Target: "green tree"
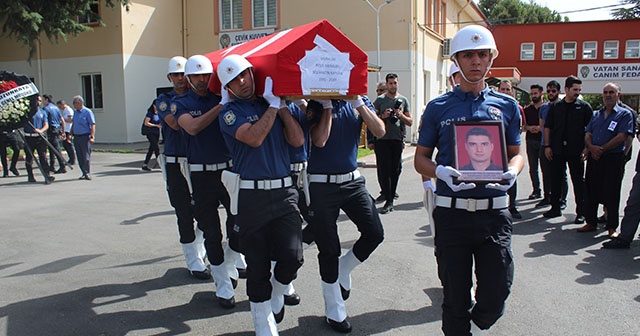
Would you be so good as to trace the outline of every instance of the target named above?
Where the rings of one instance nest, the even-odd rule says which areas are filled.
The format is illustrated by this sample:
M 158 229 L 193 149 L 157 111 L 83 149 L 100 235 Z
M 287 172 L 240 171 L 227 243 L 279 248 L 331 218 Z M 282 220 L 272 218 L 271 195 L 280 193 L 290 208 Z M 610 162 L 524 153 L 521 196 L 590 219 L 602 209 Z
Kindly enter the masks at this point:
M 491 24 L 520 24 L 531 23 L 554 22 L 569 21 L 568 17 L 562 17 L 558 12 L 550 10 L 549 8 L 540 6 L 532 0 L 525 2 L 518 0 L 480 0 L 478 5 L 482 12 L 488 19 Z
M 611 15 L 616 19 L 620 20 L 629 19 L 635 19 L 640 18 L 640 0 L 621 0 L 619 5 L 633 5 L 632 7 L 626 8 L 621 8 L 615 9 L 611 11 Z
M 97 2 L 92 0 L 14 0 L 4 1 L 0 9 L 0 22 L 3 22 L 1 35 L 14 39 L 28 48 L 29 52 L 27 59 L 30 61 L 34 54 L 38 43 L 43 36 L 53 43 L 58 43 L 61 39 L 65 41 L 69 35 L 76 36 L 83 32 L 92 30 L 92 28 L 77 22 L 77 17 L 88 17 L 97 21 L 100 25 L 105 26 L 100 17 L 91 9 L 91 5 Z M 106 0 L 106 5 L 112 8 L 117 4 L 124 6 L 128 11 L 130 0 Z

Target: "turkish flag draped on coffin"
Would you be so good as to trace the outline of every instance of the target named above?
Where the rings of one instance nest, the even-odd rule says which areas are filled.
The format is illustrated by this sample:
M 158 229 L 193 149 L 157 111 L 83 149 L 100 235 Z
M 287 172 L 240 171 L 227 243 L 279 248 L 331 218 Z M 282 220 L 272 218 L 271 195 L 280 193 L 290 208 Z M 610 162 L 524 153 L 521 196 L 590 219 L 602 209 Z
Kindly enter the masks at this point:
M 244 56 L 254 67 L 256 94 L 261 95 L 264 90 L 264 80 L 269 75 L 274 81 L 273 93 L 278 96 L 295 97 L 325 97 L 338 98 L 350 95 L 367 94 L 368 66 L 368 55 L 327 20 L 322 20 L 285 30 L 254 40 L 206 54 L 215 69 L 208 88 L 219 95 L 221 88 L 220 82 L 216 74 L 218 64 L 226 55 L 236 54 Z

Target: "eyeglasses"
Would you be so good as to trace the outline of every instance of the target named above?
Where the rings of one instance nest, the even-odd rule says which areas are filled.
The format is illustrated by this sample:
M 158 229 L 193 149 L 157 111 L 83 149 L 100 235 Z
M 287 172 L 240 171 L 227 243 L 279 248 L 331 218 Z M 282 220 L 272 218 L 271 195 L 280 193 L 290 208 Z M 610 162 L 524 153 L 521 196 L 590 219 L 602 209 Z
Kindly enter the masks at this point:
M 382 89 L 377 89 L 376 92 L 383 92 L 386 90 Z
M 558 91 L 555 89 L 551 90 L 548 90 L 545 92 L 550 93 L 555 93 Z

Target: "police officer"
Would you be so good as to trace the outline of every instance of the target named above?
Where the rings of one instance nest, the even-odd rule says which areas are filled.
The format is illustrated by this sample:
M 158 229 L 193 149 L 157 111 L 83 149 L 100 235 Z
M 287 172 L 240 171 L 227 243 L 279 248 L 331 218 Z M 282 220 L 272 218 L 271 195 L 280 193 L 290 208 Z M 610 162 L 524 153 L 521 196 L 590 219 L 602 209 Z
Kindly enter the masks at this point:
M 20 147 L 15 131 L 11 130 L 4 130 L 0 132 L 0 164 L 2 164 L 3 170 L 3 177 L 7 177 L 9 176 L 8 172 L 10 171 L 16 176 L 20 176 L 19 172 L 16 167 L 17 162 L 19 157 Z M 7 165 L 7 146 L 10 146 L 13 152 L 10 163 L 10 166 Z
M 209 81 L 213 71 L 212 63 L 203 55 L 194 55 L 186 62 L 184 71 L 191 88 L 188 92 L 173 99 L 170 107 L 181 128 L 187 133 L 187 152 L 188 168 L 193 191 L 194 215 L 199 227 L 204 233 L 206 253 L 211 266 L 219 304 L 226 309 L 235 307 L 234 289 L 238 278 L 235 266 L 238 248 L 233 230 L 235 217 L 229 213 L 230 198 L 221 181 L 222 171 L 231 167 L 231 158 L 224 144 L 217 119 L 223 103 L 219 97 L 208 90 Z M 227 249 L 223 251 L 221 223 L 217 209 L 221 202 L 227 211 L 226 228 L 229 244 Z
M 65 161 L 60 152 L 60 145 L 61 137 L 65 139 L 64 130 L 65 122 L 58 107 L 53 102 L 52 95 L 43 95 L 45 106 L 42 108 L 48 113 L 49 127 L 47 131 L 47 136 L 49 141 L 53 147 L 50 151 L 49 156 L 49 166 L 52 172 L 58 174 L 67 172 L 65 166 Z M 59 169 L 54 171 L 54 164 L 57 156 Z
M 513 98 L 491 91 L 484 82 L 493 60 L 499 54 L 491 32 L 482 26 L 472 25 L 460 30 L 452 40 L 452 59 L 460 69 L 461 83 L 449 92 L 429 102 L 424 112 L 414 163 L 417 172 L 428 177 L 438 177 L 433 218 L 435 222 L 435 253 L 438 265 L 438 272 L 444 291 L 442 329 L 446 335 L 469 335 L 470 330 L 489 329 L 503 313 L 504 303 L 509 294 L 513 278 L 513 261 L 511 249 L 512 220 L 508 208 L 509 203 L 507 191 L 513 184 L 525 161 L 520 153 L 520 115 L 518 105 Z M 479 121 L 483 120 L 500 120 L 504 126 L 508 160 L 508 170 L 502 176 L 505 184 L 491 183 L 485 184 L 465 183 L 455 184 L 453 179 L 461 174 L 451 166 L 453 161 L 452 123 L 458 121 Z M 470 292 L 472 285 L 472 272 L 474 265 L 477 282 L 474 306 Z M 435 148 L 438 149 L 435 162 L 432 157 Z
M 45 184 L 49 184 L 56 179 L 52 176 L 50 176 L 50 170 L 46 158 L 46 148 L 47 150 L 46 140 L 44 137 L 49 126 L 48 123 L 48 114 L 38 106 L 38 110 L 31 119 L 31 122 L 24 127 L 25 143 L 26 150 L 25 153 L 25 165 L 27 172 L 29 182 L 36 182 L 33 172 L 33 161 L 36 150 L 38 153 L 39 166 L 45 175 Z M 37 96 L 38 104 L 39 106 L 42 101 L 42 96 Z
M 366 188 L 365 180 L 357 169 L 357 150 L 363 121 L 377 139 L 385 135 L 385 124 L 358 96 L 357 100 L 348 102 L 343 100 L 310 101 L 307 108 L 313 111 L 313 119 L 310 131 L 312 141 L 308 166 L 311 202 L 309 209 L 309 217 L 319 252 L 318 257 L 325 308 L 326 321 L 331 328 L 339 332 L 347 333 L 351 331 L 351 325 L 347 318 L 345 301 L 349 296 L 351 288 L 351 272 L 355 267 L 364 262 L 383 240 L 383 228 L 373 200 Z M 341 257 L 341 246 L 336 223 L 341 208 L 357 227 L 361 235 L 350 250 Z
M 256 97 L 252 65 L 243 56 L 229 55 L 219 63 L 217 72 L 224 92 L 228 89 L 235 98 L 224 107 L 219 123 L 233 158 L 233 174 L 227 175 L 226 185 L 232 192 L 233 202 L 237 202 L 237 224 L 242 251 L 245 255 L 247 264 L 247 288 L 256 335 L 278 335 L 276 324 L 284 318 L 284 296 L 287 286 L 297 277 L 297 271 L 303 264 L 301 233 L 301 220 L 298 207 L 298 194 L 292 184 L 288 146 L 303 146 L 304 138 L 301 127 L 292 116 L 284 101 L 272 93 L 273 83 L 270 77 L 266 79 L 263 97 Z M 276 262 L 272 282 L 270 271 L 272 258 Z
M 175 210 L 179 235 L 188 270 L 193 277 L 203 280 L 210 279 L 211 275 L 204 261 L 206 253 L 204 246 L 204 238 L 201 230 L 194 228 L 194 211 L 187 181 L 181 171 L 180 165 L 187 161 L 187 144 L 185 136 L 170 110 L 170 105 L 173 98 L 188 91 L 187 81 L 184 75 L 184 69 L 187 59 L 180 56 L 174 56 L 168 63 L 167 78 L 173 86 L 173 91 L 161 94 L 156 100 L 156 107 L 163 131 L 165 141 L 161 161 L 164 165 L 163 169 L 165 176 L 170 203 Z

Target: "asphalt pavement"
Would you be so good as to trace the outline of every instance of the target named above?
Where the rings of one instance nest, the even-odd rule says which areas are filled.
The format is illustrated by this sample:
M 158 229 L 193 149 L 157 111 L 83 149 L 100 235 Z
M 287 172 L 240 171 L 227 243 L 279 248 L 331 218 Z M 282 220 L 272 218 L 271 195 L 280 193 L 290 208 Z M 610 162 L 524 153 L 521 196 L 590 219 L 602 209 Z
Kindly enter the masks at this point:
M 187 274 L 172 209 L 169 205 L 160 170 L 145 172 L 140 169 L 144 153 L 93 152 L 91 181 L 78 180 L 79 169 L 57 175 L 54 184 L 45 185 L 38 173 L 39 183 L 27 183 L 23 162 L 19 163 L 21 177 L 0 178 L 0 335 L 16 336 L 51 335 L 253 335 L 253 327 L 244 280 L 236 288 L 236 309 L 224 310 L 217 305 L 212 281 L 197 281 Z M 640 335 L 640 244 L 636 239 L 629 250 L 604 250 L 599 247 L 607 237 L 602 229 L 595 233 L 576 233 L 573 198 L 563 217 L 546 220 L 542 216 L 543 209 L 534 209 L 535 201 L 525 200 L 531 189 L 526 167 L 519 179 L 519 209 L 525 218 L 513 224 L 513 253 L 515 260 L 515 279 L 504 315 L 486 335 Z M 408 146 L 394 212 L 381 216 L 385 230 L 385 240 L 369 259 L 353 271 L 353 291 L 346 305 L 353 328 L 352 335 L 440 335 L 442 293 L 438 277 L 432 241 L 422 204 L 421 179 L 414 171 Z M 305 262 L 294 284 L 302 299 L 300 305 L 286 308 L 285 320 L 279 324 L 280 335 L 336 335 L 323 321 L 324 311 L 315 245 L 304 252 Z M 355 227 L 343 213 L 338 219 L 343 251 L 351 247 L 359 235 Z M 373 196 L 379 193 L 375 169 L 363 163 L 361 171 Z M 626 202 L 636 156 L 628 166 L 621 197 Z

